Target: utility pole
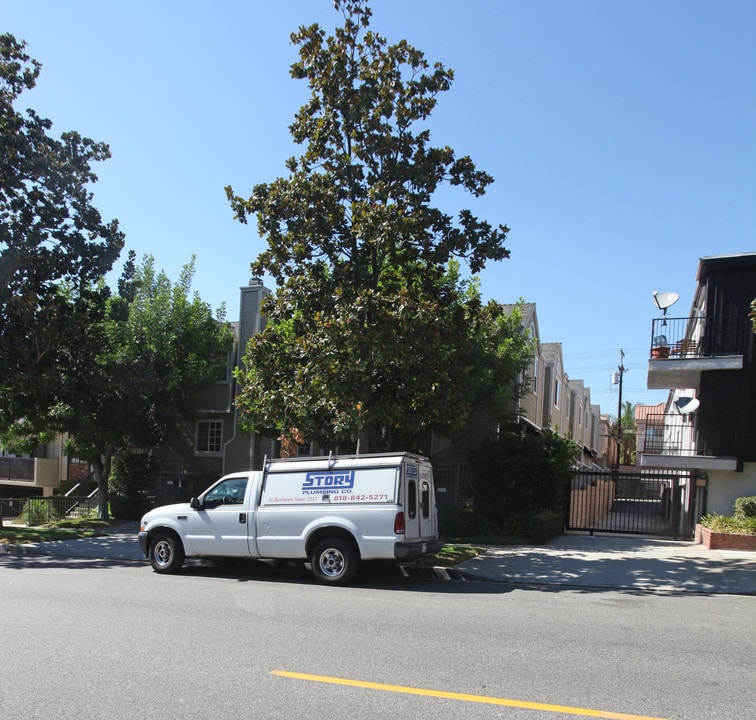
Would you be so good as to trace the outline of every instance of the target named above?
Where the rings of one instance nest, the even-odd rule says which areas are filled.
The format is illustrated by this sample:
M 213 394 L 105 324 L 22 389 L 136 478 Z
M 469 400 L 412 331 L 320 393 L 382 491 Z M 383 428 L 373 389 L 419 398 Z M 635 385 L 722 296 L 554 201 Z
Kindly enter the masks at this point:
M 625 370 L 623 362 L 624 360 L 624 352 L 621 348 L 620 352 L 621 354 L 620 364 L 618 368 L 619 398 L 618 403 L 618 415 L 617 438 L 617 470 L 619 470 L 621 462 L 622 440 L 622 399 L 623 377 Z

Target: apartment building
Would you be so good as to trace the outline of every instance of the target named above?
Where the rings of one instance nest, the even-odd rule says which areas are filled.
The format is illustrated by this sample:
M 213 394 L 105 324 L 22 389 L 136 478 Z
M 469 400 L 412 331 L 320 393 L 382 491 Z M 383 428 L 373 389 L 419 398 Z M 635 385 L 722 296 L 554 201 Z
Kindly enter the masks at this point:
M 732 514 L 734 502 L 738 497 L 756 495 L 756 341 L 749 315 L 750 305 L 756 296 L 756 253 L 704 257 L 700 260 L 696 279 L 697 283 L 691 309 L 688 316 L 656 318 L 652 324 L 652 344 L 648 368 L 647 385 L 649 389 L 669 389 L 668 398 L 660 412 L 647 412 L 640 466 L 687 472 L 689 478 L 684 488 L 683 504 L 694 509 L 697 516 L 707 513 Z
M 540 431 L 547 428 L 554 429 L 559 435 L 571 437 L 579 446 L 580 452 L 575 464 L 583 468 L 605 467 L 607 436 L 601 430 L 601 418 L 600 407 L 591 403 L 590 390 L 581 379 L 571 379 L 565 371 L 561 343 L 541 343 L 536 306 L 533 302 L 523 305 L 523 331 L 528 332 L 534 344 L 533 354 L 527 374 L 521 379 L 524 391 L 517 408 L 518 422 L 524 430 Z M 510 313 L 515 305 L 506 305 Z

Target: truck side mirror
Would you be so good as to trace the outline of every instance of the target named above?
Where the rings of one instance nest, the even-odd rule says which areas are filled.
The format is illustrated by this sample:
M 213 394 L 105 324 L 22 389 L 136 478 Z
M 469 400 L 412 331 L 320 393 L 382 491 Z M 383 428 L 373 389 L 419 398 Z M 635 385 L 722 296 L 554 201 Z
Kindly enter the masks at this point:
M 190 506 L 192 509 L 199 510 L 203 507 L 200 501 L 196 497 L 192 497 L 190 500 Z

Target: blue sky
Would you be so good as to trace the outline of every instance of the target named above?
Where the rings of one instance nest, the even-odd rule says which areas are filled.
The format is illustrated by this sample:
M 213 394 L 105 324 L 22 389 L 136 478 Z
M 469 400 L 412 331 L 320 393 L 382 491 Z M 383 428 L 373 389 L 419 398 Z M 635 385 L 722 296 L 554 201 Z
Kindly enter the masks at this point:
M 658 315 L 651 291 L 676 291 L 681 298 L 668 314 L 686 317 L 692 300 L 699 257 L 755 251 L 756 199 L 756 4 L 749 0 L 571 0 L 374 0 L 372 27 L 393 42 L 403 39 L 456 72 L 452 89 L 442 97 L 428 124 L 433 142 L 467 155 L 497 180 L 482 199 L 446 192 L 440 201 L 450 211 L 466 207 L 493 224 L 509 224 L 511 259 L 488 267 L 481 276 L 484 295 L 506 303 L 522 298 L 536 304 L 543 342 L 561 342 L 569 377 L 583 379 L 603 412 L 617 413 L 618 394 L 610 379 L 625 349 L 623 400 L 653 404 L 666 398 L 663 392 L 645 390 L 651 320 Z M 1 29 L 29 42 L 27 51 L 44 65 L 37 88 L 20 101 L 53 121 L 53 134 L 73 129 L 110 145 L 113 159 L 99 165 L 94 201 L 106 219 L 119 218 L 129 249 L 154 255 L 157 266 L 174 279 L 193 253 L 197 256 L 194 289 L 215 308 L 225 301 L 229 320 L 238 316 L 239 289 L 249 278 L 249 264 L 264 247 L 255 226 L 235 223 L 223 191 L 226 185 L 247 196 L 254 185 L 285 174 L 284 160 L 297 153 L 287 128 L 307 94 L 304 82 L 291 80 L 287 71 L 298 55 L 288 36 L 299 26 L 317 22 L 330 31 L 341 21 L 329 0 L 236 0 L 147 2 L 140 0 L 0 0 Z

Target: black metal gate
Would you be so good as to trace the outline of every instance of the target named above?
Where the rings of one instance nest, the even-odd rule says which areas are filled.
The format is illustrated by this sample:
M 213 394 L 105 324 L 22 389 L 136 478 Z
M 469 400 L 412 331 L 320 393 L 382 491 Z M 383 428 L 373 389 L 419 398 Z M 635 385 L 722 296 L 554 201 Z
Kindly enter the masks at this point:
M 575 471 L 565 494 L 566 529 L 571 530 L 598 532 L 679 537 L 692 537 L 691 519 L 694 509 L 685 491 L 691 485 L 688 472 L 666 471 L 642 471 L 609 470 L 605 471 Z

